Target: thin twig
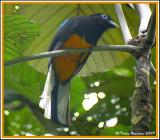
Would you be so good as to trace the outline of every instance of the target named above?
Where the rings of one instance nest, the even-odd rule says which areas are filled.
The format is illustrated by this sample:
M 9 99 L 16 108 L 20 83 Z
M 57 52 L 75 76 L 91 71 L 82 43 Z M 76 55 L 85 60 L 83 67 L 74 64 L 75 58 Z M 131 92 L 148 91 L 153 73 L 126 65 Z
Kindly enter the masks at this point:
M 143 34 L 145 30 L 146 32 L 147 28 L 150 18 L 151 14 L 151 10 L 150 9 L 149 4 L 136 4 L 135 6 L 140 16 L 140 22 L 139 31 L 139 35 Z
M 146 37 L 147 38 L 146 41 L 146 46 L 145 44 L 146 49 L 151 49 L 155 41 L 155 37 L 156 27 L 156 9 L 154 9 L 154 12 L 153 12 L 151 17 L 150 20 L 148 27 L 148 31 Z M 156 80 L 156 70 L 152 62 L 151 62 L 150 66 L 150 70 L 152 77 L 153 75 L 154 80 Z
M 152 62 L 151 61 L 150 68 L 150 72 L 152 76 L 154 79 L 155 81 L 156 79 L 156 70 Z
M 124 14 L 122 9 L 121 4 L 115 4 L 115 8 L 119 21 L 121 29 L 123 34 L 124 40 L 126 44 L 132 39 L 132 37 L 127 24 Z
M 131 53 L 137 50 L 138 50 L 138 48 L 132 45 L 109 45 L 107 46 L 99 46 L 93 47 L 95 48 L 91 50 L 89 49 L 73 49 L 57 50 L 55 51 L 42 53 L 33 55 L 34 56 L 27 56 L 25 57 L 12 60 L 5 63 L 5 66 L 7 66 L 15 64 L 24 62 L 33 60 L 38 59 L 44 58 L 52 56 L 55 56 L 53 57 L 59 56 L 71 54 L 80 53 L 90 51 L 118 51 L 127 52 Z
M 151 48 L 154 43 L 155 39 L 156 25 L 156 9 L 154 9 L 154 12 L 152 14 L 148 27 L 147 37 L 147 41 L 146 44 L 147 42 L 150 48 Z

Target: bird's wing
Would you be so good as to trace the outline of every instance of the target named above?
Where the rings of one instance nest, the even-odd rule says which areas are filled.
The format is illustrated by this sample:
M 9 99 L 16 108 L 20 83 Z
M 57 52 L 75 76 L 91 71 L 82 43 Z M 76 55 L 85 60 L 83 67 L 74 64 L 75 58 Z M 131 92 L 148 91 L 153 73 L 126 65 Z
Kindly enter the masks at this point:
M 60 26 L 53 40 L 52 41 L 48 50 L 49 51 L 57 50 L 61 48 L 66 40 L 73 34 L 74 34 L 75 30 L 77 26 L 77 22 L 76 18 L 69 18 L 71 19 L 66 19 Z M 49 65 L 48 63 L 49 67 L 53 58 L 52 56 L 49 60 Z
M 70 18 L 72 19 L 68 19 L 63 22 L 60 26 L 57 32 L 57 33 L 51 43 L 50 48 L 49 46 L 49 51 L 56 50 L 60 48 L 60 47 L 71 35 L 72 34 L 74 33 L 78 23 L 77 24 L 78 20 L 77 22 L 76 18 Z
M 50 46 L 49 51 L 62 49 L 71 48 L 91 48 L 92 46 L 91 44 L 86 41 L 84 37 L 79 34 L 78 34 L 77 30 L 79 27 L 79 23 L 81 22 L 81 24 L 86 24 L 79 20 L 79 19 L 75 17 L 65 21 L 60 27 L 55 37 Z M 53 66 L 56 75 L 61 83 L 67 83 L 72 77 L 78 73 L 84 64 L 87 59 L 89 55 L 88 51 L 87 53 L 83 53 L 67 55 L 50 58 L 49 67 L 52 62 Z M 82 21 L 82 18 L 81 19 Z

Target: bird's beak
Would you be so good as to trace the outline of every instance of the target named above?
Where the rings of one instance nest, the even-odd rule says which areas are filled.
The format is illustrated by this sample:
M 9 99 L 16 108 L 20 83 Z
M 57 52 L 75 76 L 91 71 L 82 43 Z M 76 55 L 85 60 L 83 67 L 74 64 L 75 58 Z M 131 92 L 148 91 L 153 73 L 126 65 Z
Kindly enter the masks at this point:
M 119 26 L 114 22 L 110 20 L 109 21 L 109 22 L 112 28 L 119 28 Z

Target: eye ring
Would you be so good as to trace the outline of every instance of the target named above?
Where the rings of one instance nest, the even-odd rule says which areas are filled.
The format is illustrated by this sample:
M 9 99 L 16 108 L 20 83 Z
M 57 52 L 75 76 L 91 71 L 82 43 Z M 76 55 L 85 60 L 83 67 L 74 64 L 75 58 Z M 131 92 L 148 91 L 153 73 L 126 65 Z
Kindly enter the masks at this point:
M 104 14 L 103 14 L 100 16 L 104 19 L 108 19 L 108 17 Z

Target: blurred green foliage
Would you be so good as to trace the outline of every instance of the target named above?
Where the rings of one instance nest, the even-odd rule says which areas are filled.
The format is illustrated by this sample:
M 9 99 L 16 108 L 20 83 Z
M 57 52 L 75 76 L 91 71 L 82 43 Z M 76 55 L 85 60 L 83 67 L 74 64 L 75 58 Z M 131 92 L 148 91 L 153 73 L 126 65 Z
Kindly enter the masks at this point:
M 34 67 L 27 63 L 23 63 L 5 67 L 5 72 L 4 77 L 5 81 L 5 108 L 4 112 L 5 120 L 5 124 L 4 129 L 5 135 L 104 135 L 108 136 L 115 135 L 128 135 L 130 127 L 131 112 L 131 108 L 130 104 L 133 92 L 134 92 L 134 71 L 135 59 L 131 56 L 127 54 L 116 52 L 111 52 L 112 58 L 103 61 L 111 62 L 111 61 L 115 62 L 114 66 L 109 67 L 103 72 L 98 72 L 86 77 L 77 76 L 73 78 L 71 89 L 71 111 L 72 125 L 69 129 L 55 124 L 43 117 L 43 111 L 38 107 L 39 97 L 40 96 L 44 86 L 46 75 L 40 72 Z M 15 11 L 7 10 L 9 11 L 5 17 L 5 61 L 19 57 L 24 55 L 27 50 L 32 50 L 38 35 L 41 35 L 40 28 L 41 26 L 35 22 L 32 22 L 22 15 L 17 15 Z M 151 84 L 153 100 L 153 118 L 151 126 L 151 131 L 155 131 L 155 91 L 155 85 L 153 80 L 151 77 Z M 92 105 L 89 110 L 85 106 L 84 102 L 89 100 L 90 98 L 95 100 L 91 100 Z M 155 48 L 152 51 L 152 57 L 154 63 L 155 61 Z M 123 63 L 116 63 L 121 56 L 123 56 Z M 35 14 L 39 7 L 36 8 L 29 11 Z M 24 12 L 27 10 L 27 5 L 22 5 Z M 12 34 L 6 34 L 7 30 L 11 30 L 13 29 Z M 5 7 L 7 9 L 14 9 L 13 5 Z M 136 34 L 136 30 L 132 25 L 133 34 Z M 116 41 L 123 44 L 122 37 L 119 37 L 120 42 Z M 98 9 L 99 5 L 94 5 L 95 9 Z M 15 22 L 11 22 L 11 19 L 16 19 Z M 14 26 L 13 24 L 16 24 L 21 23 L 20 25 Z M 115 19 L 115 14 L 111 13 Z M 130 8 L 129 13 L 133 12 Z M 138 17 L 135 13 L 134 18 Z M 115 31 L 113 35 L 117 36 Z M 112 55 L 116 53 L 116 57 Z M 92 11 L 85 11 L 88 13 Z M 11 54 L 17 54 L 15 55 L 9 55 Z M 43 8 L 45 8 L 44 4 Z
M 40 25 L 39 25 L 36 23 L 34 23 L 25 17 L 21 15 L 7 15 L 5 16 L 4 25 L 4 33 L 5 56 L 5 60 L 9 60 L 19 56 L 21 56 L 25 49 L 27 49 L 35 39 L 35 37 L 39 36 L 40 32 Z

